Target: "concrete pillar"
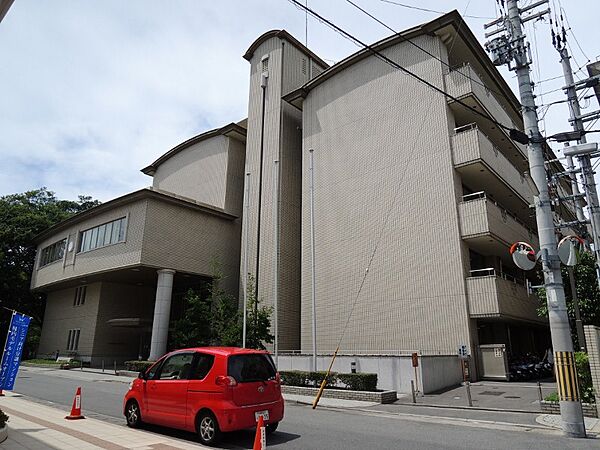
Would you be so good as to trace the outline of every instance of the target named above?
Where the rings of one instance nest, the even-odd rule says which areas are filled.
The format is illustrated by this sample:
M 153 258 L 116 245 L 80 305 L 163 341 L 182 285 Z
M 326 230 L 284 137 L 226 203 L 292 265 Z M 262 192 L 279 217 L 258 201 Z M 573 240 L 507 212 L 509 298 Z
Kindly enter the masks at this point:
M 152 329 L 151 344 L 149 360 L 157 360 L 166 352 L 172 295 L 173 281 L 175 270 L 169 269 L 162 269 L 157 271 L 158 276 L 154 314 Z

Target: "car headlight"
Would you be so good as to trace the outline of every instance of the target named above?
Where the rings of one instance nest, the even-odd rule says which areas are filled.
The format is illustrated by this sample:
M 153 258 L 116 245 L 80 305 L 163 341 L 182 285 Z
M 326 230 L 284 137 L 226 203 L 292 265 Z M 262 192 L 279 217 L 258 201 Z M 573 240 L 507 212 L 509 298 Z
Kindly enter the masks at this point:
M 134 381 L 132 380 L 129 384 L 129 390 L 132 390 L 134 385 Z

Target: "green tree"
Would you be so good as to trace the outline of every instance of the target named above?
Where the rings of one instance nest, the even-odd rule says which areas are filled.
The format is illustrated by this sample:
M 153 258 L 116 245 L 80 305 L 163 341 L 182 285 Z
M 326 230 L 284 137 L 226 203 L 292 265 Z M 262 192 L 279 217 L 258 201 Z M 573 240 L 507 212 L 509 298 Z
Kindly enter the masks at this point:
M 31 275 L 34 269 L 36 246 L 33 240 L 36 235 L 59 222 L 101 203 L 88 196 L 81 196 L 75 201 L 57 199 L 54 193 L 44 188 L 0 197 L 0 305 L 33 316 L 23 357 L 30 356 L 37 346 L 44 312 L 44 295 L 30 292 Z M 7 330 L 10 315 L 0 311 L 0 330 Z
M 584 325 L 593 325 L 600 326 L 600 292 L 597 281 L 594 255 L 589 252 L 583 252 L 579 263 L 574 268 L 574 276 L 576 283 L 578 302 L 582 321 Z M 579 348 L 575 324 L 575 316 L 568 271 L 567 267 L 562 266 L 561 271 L 565 292 L 568 314 L 570 319 L 572 336 L 575 348 Z M 538 309 L 538 315 L 547 317 L 548 309 L 547 311 L 546 294 L 544 289 L 538 290 L 538 296 L 540 300 L 540 306 Z
M 247 312 L 247 323 L 246 348 L 265 349 L 265 342 L 270 344 L 274 342 L 274 335 L 270 333 L 271 323 L 270 319 L 273 312 L 273 308 L 260 305 L 260 301 L 255 294 L 255 285 L 254 278 L 248 274 L 248 282 L 247 287 L 248 293 Z
M 242 341 L 243 318 L 237 299 L 223 290 L 220 286 L 222 277 L 220 269 L 216 264 L 213 268 L 213 280 L 208 295 L 203 296 L 197 291 L 189 290 L 184 297 L 186 306 L 183 316 L 174 323 L 174 328 L 170 338 L 171 347 L 178 348 L 212 345 L 223 346 L 241 346 Z M 272 308 L 261 306 L 254 294 L 254 281 L 250 279 L 248 285 L 249 295 L 247 309 L 247 335 L 246 344 L 248 348 L 264 349 L 264 343 L 273 343 L 274 337 L 270 332 Z
M 173 331 L 170 338 L 171 346 L 175 348 L 182 348 L 200 346 L 206 346 L 212 344 L 211 322 L 210 318 L 211 312 L 211 301 L 210 297 L 204 297 L 198 292 L 190 288 L 185 295 L 184 300 L 186 307 L 183 315 L 179 320 L 175 321 Z

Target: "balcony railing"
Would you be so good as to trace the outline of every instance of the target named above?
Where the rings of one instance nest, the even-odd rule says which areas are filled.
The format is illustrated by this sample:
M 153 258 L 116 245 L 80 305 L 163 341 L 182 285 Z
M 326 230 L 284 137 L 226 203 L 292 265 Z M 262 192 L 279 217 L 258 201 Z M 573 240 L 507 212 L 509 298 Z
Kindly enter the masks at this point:
M 497 275 L 493 274 L 486 276 L 482 275 L 467 278 L 466 282 L 470 316 L 474 318 L 503 317 L 538 322 L 546 322 L 545 318 L 539 317 L 537 313 L 538 302 L 536 296 L 528 296 L 526 288 L 520 283 L 511 280 L 508 274 Z
M 455 97 L 459 98 L 472 93 L 476 96 L 492 116 L 501 123 L 509 127 L 519 129 L 495 96 L 485 85 L 480 77 L 470 64 L 466 64 L 449 69 L 446 76 L 447 80 L 446 86 L 448 93 Z
M 526 241 L 535 246 L 538 246 L 538 239 L 535 232 L 519 219 L 492 199 L 487 197 L 485 192 L 481 191 L 463 196 L 463 201 L 459 205 L 459 212 L 461 228 L 461 236 L 466 239 L 483 235 L 493 235 L 507 243 L 513 243 L 519 241 Z
M 452 148 L 454 165 L 458 168 L 476 163 L 480 161 L 489 167 L 504 183 L 510 189 L 517 193 L 521 198 L 529 204 L 533 202 L 533 195 L 529 186 L 523 176 L 519 171 L 490 140 L 474 123 L 469 126 L 460 128 L 456 130 L 456 134 L 452 136 Z

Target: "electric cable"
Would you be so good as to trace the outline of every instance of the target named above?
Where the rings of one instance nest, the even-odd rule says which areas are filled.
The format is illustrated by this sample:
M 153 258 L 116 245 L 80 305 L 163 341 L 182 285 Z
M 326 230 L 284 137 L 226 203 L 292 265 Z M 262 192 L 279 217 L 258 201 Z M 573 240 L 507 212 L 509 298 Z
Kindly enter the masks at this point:
M 393 33 L 402 38 L 403 42 L 406 42 L 412 45 L 438 61 L 452 71 L 453 67 L 436 55 L 409 39 L 403 36 L 397 31 L 357 4 L 352 0 L 344 0 L 348 3 L 375 21 Z M 489 91 L 501 96 L 504 96 L 502 94 L 491 88 L 481 81 L 471 77 L 467 74 L 466 74 L 457 70 L 456 71 L 466 78 L 483 87 Z
M 371 46 L 365 43 L 359 39 L 316 12 L 312 9 L 303 5 L 297 0 L 287 0 L 303 11 L 305 10 L 315 18 L 358 46 L 368 51 L 382 61 L 394 68 L 403 72 L 412 77 L 453 101 L 459 104 L 473 113 L 483 118 L 489 122 L 509 132 L 513 138 L 517 136 L 527 137 L 522 131 L 507 126 L 490 117 L 482 112 L 470 106 L 463 101 L 452 95 L 446 92 L 441 88 L 426 80 L 410 70 L 389 58 Z
M 406 8 L 420 11 L 433 13 L 442 15 L 446 13 L 445 12 L 411 5 L 398 2 L 390 0 L 379 0 L 382 2 Z M 491 20 L 496 19 L 493 17 L 479 16 L 467 15 L 463 15 L 463 17 L 470 18 L 478 19 Z

